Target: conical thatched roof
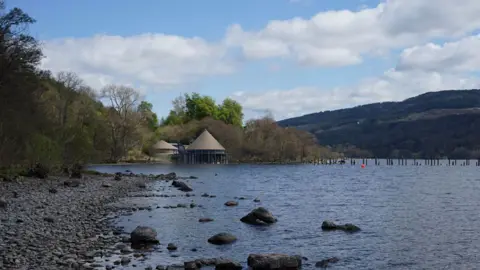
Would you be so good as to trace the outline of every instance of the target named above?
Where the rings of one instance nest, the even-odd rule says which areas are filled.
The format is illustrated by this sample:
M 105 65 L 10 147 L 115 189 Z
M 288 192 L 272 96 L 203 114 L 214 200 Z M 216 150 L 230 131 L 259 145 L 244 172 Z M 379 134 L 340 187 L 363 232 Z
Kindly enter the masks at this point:
M 153 145 L 154 150 L 155 149 L 162 150 L 175 150 L 178 149 L 174 146 L 168 143 L 163 140 L 162 140 Z
M 187 150 L 226 150 L 207 130 L 204 130 L 197 139 L 188 146 Z

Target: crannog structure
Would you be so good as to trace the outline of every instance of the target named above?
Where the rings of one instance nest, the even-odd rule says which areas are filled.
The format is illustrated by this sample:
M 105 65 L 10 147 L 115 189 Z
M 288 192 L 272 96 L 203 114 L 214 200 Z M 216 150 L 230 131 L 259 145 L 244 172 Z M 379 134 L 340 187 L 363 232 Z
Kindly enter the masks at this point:
M 161 140 L 152 146 L 151 153 L 152 151 L 152 156 L 157 157 L 164 157 L 166 156 L 178 154 L 178 148 L 168 143 L 163 140 Z
M 186 147 L 179 145 L 178 148 L 179 152 L 177 161 L 182 163 L 191 164 L 227 164 L 227 154 L 225 148 L 205 129 L 191 144 Z

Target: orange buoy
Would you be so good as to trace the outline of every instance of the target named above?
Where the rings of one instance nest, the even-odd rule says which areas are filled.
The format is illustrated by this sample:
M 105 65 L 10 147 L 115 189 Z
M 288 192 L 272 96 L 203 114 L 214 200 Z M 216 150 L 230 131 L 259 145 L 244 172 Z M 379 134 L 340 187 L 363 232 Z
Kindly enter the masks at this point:
M 365 164 L 361 164 L 361 168 L 365 168 Z

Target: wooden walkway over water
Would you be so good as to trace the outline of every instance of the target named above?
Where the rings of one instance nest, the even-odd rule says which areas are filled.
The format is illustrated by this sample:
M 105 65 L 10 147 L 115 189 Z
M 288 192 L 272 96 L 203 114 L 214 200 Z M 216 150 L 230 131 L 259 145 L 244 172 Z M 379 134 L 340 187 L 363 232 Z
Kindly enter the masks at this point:
M 347 164 L 354 165 L 360 165 L 364 164 L 365 166 L 369 165 L 380 166 L 378 165 L 397 166 L 473 166 L 480 166 L 480 160 L 462 159 L 464 160 L 456 159 L 389 159 L 367 158 L 360 158 L 358 159 L 322 159 L 311 162 L 309 162 L 315 165 L 343 165 Z

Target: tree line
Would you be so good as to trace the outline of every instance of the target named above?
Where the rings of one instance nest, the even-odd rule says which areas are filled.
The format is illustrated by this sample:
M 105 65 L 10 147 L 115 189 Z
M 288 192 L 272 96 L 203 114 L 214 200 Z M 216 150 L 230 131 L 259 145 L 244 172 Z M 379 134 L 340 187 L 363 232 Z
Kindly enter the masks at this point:
M 55 74 L 38 68 L 43 56 L 39 42 L 28 33 L 28 27 L 36 21 L 18 7 L 7 11 L 4 2 L 0 0 L 0 166 L 7 167 L 14 165 L 30 166 L 36 163 L 59 165 L 92 162 L 115 161 L 130 155 L 135 155 L 154 133 L 158 125 L 158 118 L 152 111 L 152 104 L 142 101 L 138 92 L 133 88 L 121 85 L 108 85 L 100 91 L 95 91 L 73 72 L 62 72 Z
M 258 119 L 252 119 L 243 124 L 243 110 L 241 105 L 232 99 L 226 98 L 220 105 L 216 105 L 215 100 L 211 97 L 194 93 L 184 95 L 177 98 L 172 102 L 173 107 L 167 118 L 161 120 L 161 125 L 157 130 L 155 138 L 171 142 L 177 142 L 187 145 L 193 141 L 205 128 L 227 149 L 232 162 L 297 162 L 325 158 L 332 158 L 340 156 L 327 148 L 320 146 L 313 134 L 293 128 L 281 128 L 270 114 Z
M 158 139 L 189 141 L 196 137 L 201 129 L 208 128 L 229 151 L 233 159 L 240 161 L 292 161 L 312 156 L 329 155 L 330 151 L 319 146 L 312 135 L 292 128 L 282 128 L 270 117 L 248 121 L 243 126 L 243 114 L 241 105 L 231 99 L 226 99 L 218 106 L 212 98 L 195 93 L 186 94 L 174 100 L 172 109 L 166 118 L 159 119 L 153 111 L 152 104 L 143 100 L 138 91 L 131 87 L 122 85 L 109 85 L 98 91 L 90 87 L 76 74 L 68 71 L 55 74 L 38 68 L 43 55 L 40 43 L 28 33 L 28 26 L 35 23 L 34 19 L 17 7 L 7 11 L 4 2 L 0 0 L 0 167 L 8 167 L 13 165 L 30 166 L 36 163 L 55 165 L 102 162 L 115 162 L 120 160 L 146 158 L 150 148 Z

